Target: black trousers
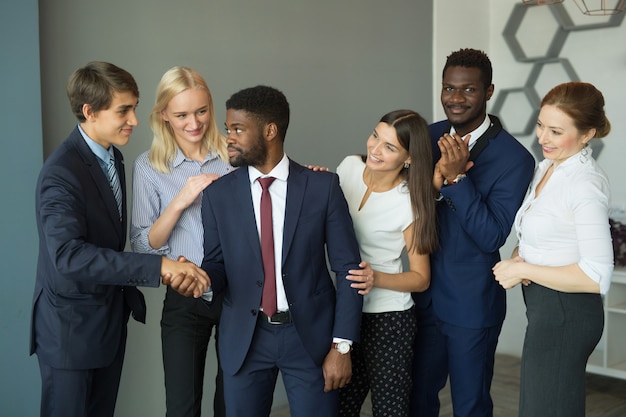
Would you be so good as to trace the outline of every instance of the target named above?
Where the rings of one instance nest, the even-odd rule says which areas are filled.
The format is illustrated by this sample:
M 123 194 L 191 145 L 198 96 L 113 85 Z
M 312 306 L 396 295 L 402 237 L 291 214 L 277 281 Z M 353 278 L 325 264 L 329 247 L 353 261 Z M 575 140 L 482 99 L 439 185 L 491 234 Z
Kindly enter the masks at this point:
M 373 417 L 391 416 L 406 417 L 408 413 L 411 384 L 414 339 L 417 331 L 417 321 L 414 306 L 408 310 L 379 313 L 363 313 L 361 325 L 361 341 L 354 344 L 352 355 L 352 365 L 353 373 L 351 382 L 340 390 L 339 417 L 358 417 L 363 403 L 369 391 L 371 391 Z
M 116 403 L 125 353 L 126 339 L 126 324 L 124 324 L 123 335 L 120 339 L 118 350 L 111 364 L 103 368 L 87 369 L 60 369 L 52 367 L 45 363 L 38 356 L 42 382 L 42 389 L 40 413 L 40 417 L 113 417 Z
M 215 330 L 215 344 L 218 363 L 215 382 L 216 388 L 214 399 L 214 417 L 225 417 L 225 411 L 223 389 L 223 377 L 217 351 L 218 328 L 222 307 L 222 297 L 217 297 L 210 306 L 204 299 L 196 299 L 192 297 L 184 297 L 168 287 L 162 314 L 161 329 L 163 361 L 165 376 L 166 400 L 166 417 L 200 417 L 204 375 L 208 345 L 214 328 Z
M 585 413 L 585 370 L 588 359 L 601 337 L 604 324 L 604 316 L 602 300 L 600 294 L 578 293 L 562 293 L 534 283 L 522 289 L 527 309 L 528 324 L 522 355 L 519 417 L 583 417 Z

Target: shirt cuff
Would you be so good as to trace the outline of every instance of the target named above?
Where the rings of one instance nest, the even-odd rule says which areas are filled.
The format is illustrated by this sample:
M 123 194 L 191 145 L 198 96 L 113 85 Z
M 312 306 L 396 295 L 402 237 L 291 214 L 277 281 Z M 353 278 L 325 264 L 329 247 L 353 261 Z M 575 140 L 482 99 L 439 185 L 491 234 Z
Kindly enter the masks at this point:
M 342 342 L 344 341 L 349 343 L 352 347 L 353 342 L 352 340 L 346 339 L 341 338 L 333 337 L 333 343 L 337 343 Z

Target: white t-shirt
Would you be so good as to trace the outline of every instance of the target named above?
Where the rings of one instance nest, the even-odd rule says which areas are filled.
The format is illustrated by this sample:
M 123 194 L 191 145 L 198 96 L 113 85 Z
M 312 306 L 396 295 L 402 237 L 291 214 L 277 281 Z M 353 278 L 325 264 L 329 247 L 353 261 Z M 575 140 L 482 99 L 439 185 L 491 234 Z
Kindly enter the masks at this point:
M 367 190 L 363 177 L 365 165 L 360 156 L 347 156 L 336 170 L 340 178 L 340 184 L 348 203 L 361 253 L 362 260 L 370 262 L 372 269 L 387 273 L 399 273 L 403 271 L 401 255 L 406 245 L 403 232 L 413 221 L 413 215 L 410 201 L 410 197 L 405 181 L 389 191 L 378 193 L 373 191 L 360 211 L 359 206 Z M 363 312 L 370 313 L 378 313 L 392 311 L 405 311 L 414 305 L 410 293 L 378 288 L 374 288 L 364 297 Z
M 542 161 L 536 169 L 531 186 L 515 218 L 515 227 L 519 241 L 519 254 L 527 263 L 545 266 L 563 266 L 576 263 L 592 280 L 599 283 L 601 293 L 606 294 L 609 288 L 613 269 L 613 250 L 608 217 L 610 189 L 607 176 L 592 157 L 588 148 L 589 155 L 585 157 L 579 152 L 557 166 L 538 198 L 535 198 L 535 188 L 553 162 L 547 159 Z

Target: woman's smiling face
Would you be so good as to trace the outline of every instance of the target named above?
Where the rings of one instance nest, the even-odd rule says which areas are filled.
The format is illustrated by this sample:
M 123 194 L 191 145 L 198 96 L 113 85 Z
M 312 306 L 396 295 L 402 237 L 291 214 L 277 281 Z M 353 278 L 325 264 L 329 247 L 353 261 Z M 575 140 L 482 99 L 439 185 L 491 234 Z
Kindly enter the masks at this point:
M 553 161 L 557 164 L 559 164 L 573 155 L 579 152 L 595 134 L 595 129 L 592 129 L 587 132 L 580 132 L 571 117 L 554 105 L 545 105 L 541 108 L 537 123 L 536 132 L 539 143 L 542 147 L 544 157 Z

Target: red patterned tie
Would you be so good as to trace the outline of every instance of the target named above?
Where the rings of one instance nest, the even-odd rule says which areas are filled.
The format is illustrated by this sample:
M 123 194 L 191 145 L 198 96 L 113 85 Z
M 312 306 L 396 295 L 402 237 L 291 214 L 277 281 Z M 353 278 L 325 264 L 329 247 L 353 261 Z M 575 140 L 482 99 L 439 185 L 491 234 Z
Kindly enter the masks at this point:
M 261 306 L 265 314 L 271 317 L 276 313 L 277 309 L 276 280 L 273 231 L 272 220 L 272 203 L 269 188 L 275 179 L 274 177 L 267 177 L 263 178 L 257 178 L 262 188 L 262 193 L 260 202 L 261 232 L 261 244 L 264 273 L 265 276 L 263 290 Z

